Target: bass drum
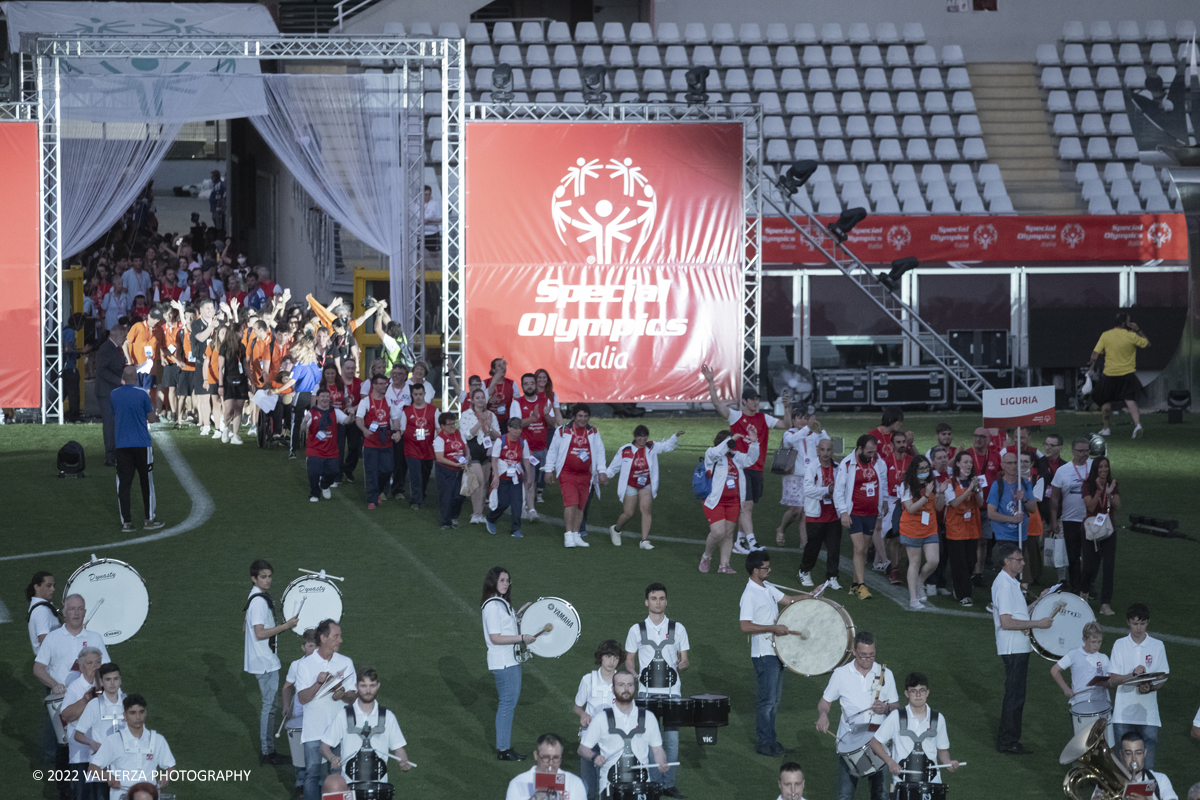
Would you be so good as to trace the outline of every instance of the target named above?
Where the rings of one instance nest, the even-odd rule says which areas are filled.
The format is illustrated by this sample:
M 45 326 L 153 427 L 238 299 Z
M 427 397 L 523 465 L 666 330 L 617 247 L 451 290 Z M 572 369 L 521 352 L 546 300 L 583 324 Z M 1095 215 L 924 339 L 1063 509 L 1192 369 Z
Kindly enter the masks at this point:
M 1047 660 L 1057 661 L 1074 649 L 1082 646 L 1082 630 L 1087 623 L 1096 621 L 1095 614 L 1087 602 L 1077 595 L 1069 592 L 1060 591 L 1047 594 L 1035 603 L 1030 614 L 1032 620 L 1045 619 L 1057 610 L 1050 628 L 1033 630 L 1029 633 L 1033 650 Z
M 779 615 L 775 624 L 784 625 L 792 632 L 786 636 L 773 636 L 772 641 L 776 654 L 787 668 L 801 675 L 812 676 L 828 673 L 853 659 L 853 644 L 856 631 L 853 621 L 845 609 L 835 602 L 821 597 L 803 599 L 785 608 Z
M 292 630 L 301 637 L 307 630 L 317 628 L 322 621 L 328 618 L 340 623 L 343 610 L 341 592 L 332 580 L 324 579 L 317 575 L 305 575 L 290 582 L 282 595 L 283 615 L 285 620 L 299 614 L 298 624 Z
M 63 594 L 64 599 L 73 594 L 79 594 L 85 601 L 85 627 L 100 634 L 106 646 L 127 641 L 140 630 L 147 616 L 150 603 L 145 581 L 135 569 L 125 562 L 113 559 L 96 559 L 93 555 L 93 560 L 77 569 L 67 582 Z
M 529 652 L 540 657 L 557 658 L 569 651 L 581 634 L 581 622 L 579 614 L 569 602 L 557 597 L 541 597 L 526 608 L 519 619 L 519 629 L 521 634 L 537 635 L 537 639 L 526 647 Z

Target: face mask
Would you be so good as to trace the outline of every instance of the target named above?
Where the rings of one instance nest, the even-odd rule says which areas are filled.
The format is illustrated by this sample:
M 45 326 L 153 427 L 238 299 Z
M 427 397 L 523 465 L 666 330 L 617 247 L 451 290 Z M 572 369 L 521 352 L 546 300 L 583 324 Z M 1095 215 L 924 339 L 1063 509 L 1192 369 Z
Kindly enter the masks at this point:
M 240 257 L 237 259 L 238 263 L 244 265 L 246 262 L 246 258 L 244 257 Z
M 923 481 L 928 479 L 930 476 L 930 472 L 918 472 L 917 475 L 918 479 Z

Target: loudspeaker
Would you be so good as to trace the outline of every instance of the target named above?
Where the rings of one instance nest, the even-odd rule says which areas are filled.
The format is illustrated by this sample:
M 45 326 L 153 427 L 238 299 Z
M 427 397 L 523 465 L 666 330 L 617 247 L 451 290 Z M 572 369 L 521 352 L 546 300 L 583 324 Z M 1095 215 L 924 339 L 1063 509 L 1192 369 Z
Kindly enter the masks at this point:
M 57 460 L 58 477 L 62 478 L 69 474 L 80 478 L 84 478 L 85 460 L 85 454 L 82 445 L 75 441 L 69 441 L 58 451 Z

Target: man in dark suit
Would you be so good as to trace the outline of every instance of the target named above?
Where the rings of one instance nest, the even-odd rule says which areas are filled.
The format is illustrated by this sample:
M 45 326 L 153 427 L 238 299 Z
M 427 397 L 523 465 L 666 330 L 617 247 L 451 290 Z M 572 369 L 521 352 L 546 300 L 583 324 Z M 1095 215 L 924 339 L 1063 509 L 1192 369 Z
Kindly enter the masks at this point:
M 109 337 L 97 350 L 97 365 L 95 381 L 95 394 L 102 418 L 105 453 L 105 466 L 116 466 L 116 456 L 114 422 L 110 401 L 111 393 L 122 384 L 122 373 L 126 365 L 126 360 L 122 348 L 125 342 L 129 328 L 129 319 L 122 316 L 117 324 L 109 331 Z

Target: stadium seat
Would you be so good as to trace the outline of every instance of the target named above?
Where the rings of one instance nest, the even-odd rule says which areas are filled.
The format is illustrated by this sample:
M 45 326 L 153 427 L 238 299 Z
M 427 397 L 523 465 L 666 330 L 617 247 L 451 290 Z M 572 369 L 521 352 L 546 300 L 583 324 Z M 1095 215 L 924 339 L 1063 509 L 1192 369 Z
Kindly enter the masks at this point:
M 1132 180 L 1140 185 L 1144 185 L 1150 183 L 1157 185 L 1161 191 L 1158 176 L 1153 167 L 1141 163 L 1133 164 L 1133 169 L 1131 175 Z
M 898 91 L 912 90 L 917 89 L 912 70 L 908 68 L 898 68 L 893 70 L 892 77 L 892 89 Z
M 829 216 L 840 215 L 842 209 L 842 205 L 836 196 L 822 199 L 817 206 L 817 213 L 821 215 L 825 215 Z
M 500 47 L 498 57 L 500 63 L 507 64 L 515 67 L 523 65 L 523 60 L 519 46 L 515 44 L 505 44 Z
M 556 87 L 554 82 L 553 75 L 550 69 L 535 69 L 531 71 L 529 89 L 533 91 L 555 91 Z
M 890 180 L 885 177 L 884 179 L 871 182 L 870 187 L 869 195 L 872 202 L 876 202 L 885 197 L 896 197 Z M 886 177 L 886 167 L 880 163 L 873 165 L 868 165 L 868 169 L 872 166 L 876 166 L 884 168 Z
M 1069 66 L 1078 65 L 1087 65 L 1088 61 L 1086 53 L 1082 44 L 1065 44 L 1062 56 L 1062 63 Z
M 537 67 L 547 67 L 551 66 L 551 60 L 549 52 L 544 44 L 533 44 L 528 47 L 525 56 L 526 63 L 530 66 Z
M 875 206 L 874 213 L 878 215 L 897 215 L 901 213 L 900 205 L 894 197 L 884 197 L 876 202 Z
M 541 23 L 532 21 L 528 21 L 521 24 L 519 36 L 521 42 L 529 44 L 540 43 L 544 41 L 544 31 Z
M 897 44 L 889 46 L 886 52 L 886 57 L 887 65 L 892 68 L 907 67 L 911 65 L 908 50 L 904 45 Z
M 640 22 L 636 22 L 631 25 L 629 33 L 629 41 L 633 44 L 652 44 L 654 40 L 653 30 L 649 23 Z
M 1094 42 L 1110 42 L 1115 39 L 1113 31 L 1109 22 L 1105 20 L 1098 20 L 1092 22 L 1090 30 L 1090 39 Z
M 945 185 L 946 183 L 945 175 L 941 166 L 937 164 L 930 163 L 923 165 L 920 173 L 919 182 L 923 185 L 927 186 L 935 183 Z
M 1110 65 L 1116 63 L 1111 44 L 1105 43 L 1099 43 L 1092 46 L 1090 56 L 1090 60 L 1093 66 L 1104 65 Z
M 765 38 L 768 44 L 786 44 L 791 42 L 787 25 L 783 23 L 769 23 L 766 28 Z
M 1042 44 L 1037 47 L 1036 54 L 1036 63 L 1041 66 L 1058 66 L 1061 62 L 1056 44 Z
M 620 92 L 638 92 L 639 88 L 636 71 L 629 69 L 620 69 L 616 71 L 613 80 L 613 89 Z
M 1062 89 L 1066 88 L 1066 82 L 1061 68 L 1056 66 L 1047 66 L 1042 69 L 1040 81 L 1042 86 L 1047 89 Z
M 1047 101 L 1047 109 L 1052 113 L 1071 113 L 1073 110 L 1068 92 L 1061 90 L 1050 91 Z
M 1089 201 L 1095 197 L 1108 197 L 1108 193 L 1103 181 L 1096 179 L 1089 179 L 1083 182 L 1080 188 L 1081 195 L 1085 201 Z
M 888 138 L 879 140 L 878 151 L 878 156 L 881 161 L 892 162 L 904 161 L 903 153 L 898 139 L 892 138 Z
M 1068 113 L 1057 113 L 1054 119 L 1054 134 L 1058 136 L 1079 136 L 1079 131 L 1074 114 Z
M 870 139 L 855 139 L 851 141 L 850 158 L 854 161 L 860 163 L 871 162 L 875 160 L 875 153 L 873 144 Z
M 1083 136 L 1107 136 L 1108 132 L 1101 114 L 1093 113 L 1083 115 L 1079 130 Z
M 728 95 L 728 103 L 736 105 L 748 105 L 753 103 L 751 96 L 748 92 L 733 92 Z
M 846 41 L 842 26 L 838 23 L 825 23 L 821 29 L 821 42 L 828 45 L 839 44 Z
M 608 66 L 618 68 L 634 67 L 635 63 L 631 48 L 627 45 L 614 45 L 609 53 Z
M 1103 98 L 1103 111 L 1110 113 L 1117 113 L 1125 111 L 1123 91 L 1119 89 L 1110 89 L 1105 91 Z
M 981 125 L 978 116 L 971 114 L 965 114 L 960 116 L 958 124 L 957 132 L 960 137 L 982 137 L 982 132 Z
M 934 137 L 953 137 L 956 135 L 952 121 L 949 115 L 940 114 L 932 116 L 929 122 L 929 134 Z
M 913 55 L 913 64 L 917 67 L 937 67 L 939 64 L 936 51 L 931 45 L 920 45 L 914 48 Z
M 766 160 L 774 162 L 791 162 L 791 153 L 787 141 L 783 139 L 771 139 L 766 141 L 766 150 L 765 148 Z
M 904 214 L 909 215 L 919 215 L 928 214 L 929 211 L 924 199 L 919 196 L 906 198 L 902 200 L 902 209 Z
M 1088 67 L 1077 67 L 1071 67 L 1068 77 L 1068 84 L 1071 89 L 1093 89 L 1093 83 L 1090 71 Z
M 809 45 L 804 48 L 803 55 L 803 64 L 806 68 L 827 67 L 827 61 L 824 48 L 819 45 Z
M 801 63 L 798 50 L 795 46 L 789 45 L 782 45 L 777 48 L 775 58 L 775 65 L 779 68 L 792 68 L 799 67 Z
M 1150 41 L 1163 41 L 1169 39 L 1166 23 L 1162 20 L 1151 20 L 1146 23 L 1145 28 L 1145 40 Z
M 1086 153 L 1088 159 L 1095 160 L 1104 160 L 1113 158 L 1111 147 L 1106 137 L 1093 137 L 1088 140 Z
M 978 189 L 973 181 L 964 181 L 955 184 L 953 194 L 956 201 L 961 202 L 969 197 L 980 197 Z M 958 167 L 964 165 L 954 165 Z
M 1143 59 L 1140 47 L 1135 43 L 1128 42 L 1120 45 L 1117 58 L 1118 62 L 1123 65 L 1139 65 L 1143 63 Z
M 1176 67 L 1172 65 L 1160 66 L 1155 73 L 1162 79 L 1164 86 L 1169 86 L 1173 81 L 1177 72 Z
M 818 118 L 817 133 L 820 138 L 841 138 L 843 135 L 840 119 L 835 116 L 822 116 Z
M 785 110 L 788 115 L 808 115 L 810 112 L 807 97 L 804 93 L 798 92 L 791 92 L 786 95 L 785 102 Z
M 1068 21 L 1064 23 L 1062 37 L 1065 42 L 1081 42 L 1086 41 L 1086 36 L 1084 26 L 1081 21 Z
M 814 178 L 810 178 L 811 192 L 812 199 L 817 202 L 830 197 L 836 198 L 838 196 L 835 185 L 831 179 L 817 179 L 814 175 Z
M 1142 181 L 1138 186 L 1138 196 L 1145 201 L 1151 198 L 1160 196 L 1166 199 L 1166 195 L 1157 179 Z
M 752 87 L 756 92 L 771 91 L 778 91 L 778 86 L 774 70 L 768 69 L 756 69 L 753 74 L 752 83 Z
M 568 24 L 564 22 L 552 22 L 547 26 L 546 33 L 546 41 L 552 44 L 572 43 L 572 39 L 570 29 Z
M 928 143 L 925 139 L 909 139 L 906 144 L 905 151 L 905 156 L 908 161 L 913 162 L 920 162 L 932 160 L 932 155 Z
M 1124 160 L 1131 160 L 1138 159 L 1140 154 L 1138 145 L 1135 138 L 1131 136 L 1122 136 L 1117 139 L 1115 151 L 1116 158 Z
M 896 99 L 896 108 L 899 113 L 904 114 L 920 114 L 922 111 L 918 96 L 915 92 L 901 92 Z
M 953 199 L 948 196 L 943 197 L 939 197 L 931 199 L 931 213 L 941 215 L 952 215 L 957 214 L 957 208 Z
M 1116 214 L 1140 214 L 1142 210 L 1141 201 L 1134 195 L 1128 195 L 1118 198 L 1116 206 Z
M 573 45 L 567 44 L 559 44 L 555 46 L 553 58 L 554 65 L 558 67 L 577 67 L 579 63 L 577 53 Z
M 837 69 L 835 87 L 840 91 L 856 91 L 860 89 L 857 71 L 851 67 L 846 67 Z
M 643 88 L 647 91 L 659 92 L 666 91 L 667 87 L 666 81 L 663 71 L 656 69 L 649 69 L 642 72 L 642 82 Z
M 685 94 L 687 87 L 686 70 L 680 69 L 676 69 L 671 71 L 668 85 L 671 90 Z M 683 101 L 686 102 L 686 96 Z
M 1175 31 L 1175 39 L 1180 40 L 1189 40 L 1197 35 L 1197 29 L 1194 21 L 1186 20 L 1176 22 Z
M 842 94 L 840 108 L 842 114 L 850 115 L 863 114 L 866 112 L 861 93 L 854 91 L 847 91 Z
M 470 63 L 472 67 L 491 66 L 496 64 L 493 52 L 489 45 L 480 44 L 472 46 L 471 53 Z
M 818 160 L 820 157 L 815 141 L 810 139 L 805 139 L 796 141 L 795 152 L 795 160 Z
M 1103 173 L 1103 180 L 1107 183 L 1111 184 L 1119 180 L 1127 179 L 1129 175 L 1124 164 L 1117 162 L 1110 162 L 1105 165 Z
M 869 26 L 865 23 L 850 23 L 847 33 L 847 40 L 852 44 L 866 44 L 871 42 L 872 38 Z
M 718 55 L 718 62 L 721 68 L 741 68 L 745 66 L 740 47 L 735 45 L 722 45 Z
M 867 117 L 863 115 L 855 115 L 847 118 L 845 126 L 845 137 L 853 139 L 868 138 L 872 135 Z
M 442 143 L 440 138 L 431 142 L 430 153 L 428 160 L 429 163 L 442 163 Z
M 730 44 L 735 44 L 738 40 L 735 36 L 732 25 L 728 23 L 715 23 L 712 28 L 711 41 L 715 44 L 723 45 Z
M 1100 89 L 1119 89 L 1121 86 L 1120 76 L 1116 68 L 1112 66 L 1105 66 L 1098 69 L 1096 75 L 1096 86 Z
M 837 186 L 845 187 L 848 184 L 858 184 L 861 190 L 861 177 L 859 174 L 857 166 L 853 164 L 844 164 L 839 166 L 834 174 L 834 180 Z
M 514 25 L 510 22 L 498 22 L 493 26 L 492 33 L 492 42 L 495 44 L 515 44 L 518 40 Z
M 889 114 L 893 113 L 893 107 L 890 95 L 886 92 L 880 91 L 875 91 L 870 94 L 868 100 L 868 105 L 869 111 L 873 114 Z
M 802 91 L 804 87 L 801 71 L 799 69 L 792 68 L 782 70 L 779 77 L 781 90 L 786 91 Z
M 702 23 L 695 22 L 686 24 L 684 34 L 684 41 L 689 44 L 704 44 L 710 41 L 706 26 Z
M 961 45 L 945 45 L 942 49 L 941 61 L 944 66 L 953 66 L 966 65 Z
M 880 68 L 869 68 L 865 71 L 863 84 L 865 89 L 872 91 L 887 91 L 889 87 L 884 69 Z
M 797 23 L 793 30 L 793 41 L 797 44 L 813 44 L 819 41 L 816 30 L 814 25 L 810 23 Z
M 880 22 L 876 24 L 874 41 L 880 44 L 890 44 L 899 42 L 899 34 L 894 23 L 888 22 Z
M 718 67 L 715 53 L 710 45 L 696 45 L 692 51 L 692 66 L 706 66 L 712 68 Z
M 852 68 L 856 66 L 856 61 L 853 53 L 851 49 L 848 45 L 838 45 L 831 48 L 829 59 L 830 65 L 834 67 L 848 67 Z
M 1080 160 L 1084 158 L 1084 152 L 1080 140 L 1075 137 L 1063 137 L 1059 144 L 1059 154 L 1060 158 L 1067 161 L 1076 160 Z
M 918 114 L 904 116 L 901 125 L 901 135 L 907 138 L 925 137 L 927 134 L 923 117 Z
M 763 35 L 760 26 L 756 23 L 741 23 L 739 29 L 737 39 L 740 43 L 752 45 L 761 43 L 763 40 Z
M 491 43 L 486 24 L 479 22 L 472 22 L 467 25 L 466 34 L 465 36 L 467 44 L 471 45 L 476 44 L 486 44 Z
M 1100 105 L 1099 100 L 1095 92 L 1090 90 L 1083 90 L 1076 93 L 1075 100 L 1075 110 L 1080 113 L 1095 112 L 1100 111 Z
M 884 63 L 882 53 L 878 46 L 874 45 L 865 45 L 860 48 L 858 59 L 859 67 L 868 68 L 882 67 Z
M 425 69 L 423 79 L 423 89 L 428 92 L 433 92 L 440 91 L 441 87 L 441 74 L 440 70 L 434 69 Z
M 982 198 L 976 195 L 963 198 L 960 204 L 960 213 L 965 214 L 987 214 Z
M 873 131 L 875 138 L 879 139 L 886 138 L 899 138 L 899 132 L 894 117 L 890 115 L 882 114 L 875 117 Z
M 656 35 L 656 39 L 659 44 L 675 44 L 681 41 L 680 33 L 677 24 L 672 22 L 666 22 L 657 24 Z
M 750 85 L 745 71 L 741 69 L 731 69 L 725 72 L 725 91 L 738 92 L 750 90 Z
M 967 160 L 972 161 L 981 161 L 987 159 L 986 147 L 982 138 L 974 137 L 964 139 L 963 146 L 962 157 Z
M 810 139 L 816 136 L 810 116 L 793 116 L 790 121 L 788 137 L 795 139 Z
M 691 65 L 688 57 L 686 48 L 681 45 L 671 45 L 666 48 L 664 56 L 664 62 L 665 66 L 675 68 L 689 68 Z
M 916 177 L 915 170 L 911 164 L 898 164 L 893 168 L 892 175 L 892 180 L 895 185 L 899 187 L 906 182 L 916 183 Z
M 982 164 L 978 166 L 977 177 L 979 182 L 984 183 L 1001 180 L 1001 173 L 999 167 L 993 164 Z
M 1007 195 L 997 198 L 989 203 L 989 212 L 993 214 L 1014 214 L 1014 208 L 1010 198 Z
M 813 90 L 832 90 L 833 86 L 828 70 L 823 68 L 814 69 L 809 72 L 808 81 L 809 88 Z
M 903 39 L 906 44 L 922 44 L 926 42 L 926 35 L 922 24 L 918 22 L 913 22 L 904 24 L 903 31 Z
M 765 45 L 756 45 L 751 47 L 748 54 L 747 63 L 749 67 L 770 69 L 774 66 L 771 57 L 769 48 Z
M 940 91 L 932 91 L 925 94 L 925 104 L 924 109 L 926 114 L 944 114 L 949 113 L 950 109 L 944 93 Z
M 952 165 L 949 172 L 949 179 L 952 184 L 969 183 L 973 186 L 975 183 L 975 177 L 969 165 L 960 163 Z
M 1163 42 L 1159 42 L 1151 45 L 1149 53 L 1149 63 L 1157 65 L 1167 65 L 1174 63 L 1174 57 L 1169 44 Z
M 882 181 L 890 183 L 890 180 L 886 166 L 881 164 L 867 165 L 864 171 L 864 179 L 867 184 L 873 184 L 877 182 Z
M 1151 197 L 1147 200 L 1145 210 L 1148 213 L 1171 213 L 1171 203 L 1165 195 Z
M 919 83 L 921 89 L 926 91 L 937 90 L 942 90 L 944 87 L 940 71 L 937 67 L 927 67 L 921 69 L 919 74 L 920 78 Z

